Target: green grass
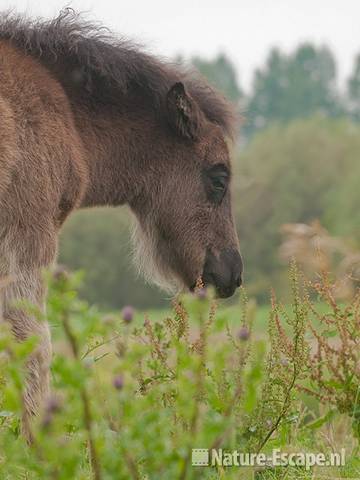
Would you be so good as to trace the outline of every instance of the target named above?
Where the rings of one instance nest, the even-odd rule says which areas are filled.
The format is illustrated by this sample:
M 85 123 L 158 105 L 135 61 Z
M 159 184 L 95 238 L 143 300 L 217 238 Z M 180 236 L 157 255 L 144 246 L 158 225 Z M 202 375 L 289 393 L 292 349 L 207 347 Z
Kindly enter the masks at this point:
M 33 424 L 34 444 L 30 449 L 20 434 L 19 421 L 22 411 L 22 390 L 26 358 L 35 346 L 34 339 L 17 344 L 5 329 L 0 328 L 0 348 L 6 355 L 0 356 L 0 478 L 6 480 L 18 479 L 97 480 L 183 480 L 210 479 L 303 480 L 333 478 L 360 478 L 360 465 L 357 434 L 357 402 L 353 395 L 355 372 L 349 366 L 349 382 L 339 386 L 335 374 L 328 379 L 341 400 L 346 393 L 349 401 L 329 414 L 329 406 L 298 391 L 297 386 L 310 384 L 311 367 L 308 363 L 308 315 L 305 303 L 295 290 L 293 303 L 283 310 L 276 304 L 271 313 L 269 307 L 257 306 L 243 295 L 237 306 L 221 303 L 215 315 L 212 298 L 200 299 L 190 295 L 181 299 L 175 310 L 138 312 L 131 323 L 124 322 L 120 312 L 105 314 L 79 300 L 76 294 L 77 277 L 51 280 L 48 313 L 55 342 L 55 352 L 52 368 L 53 397 Z M 331 452 L 346 448 L 348 461 L 345 467 L 324 468 L 316 467 L 307 472 L 304 468 L 266 468 L 262 470 L 231 468 L 197 468 L 191 466 L 191 448 L 210 448 L 214 446 L 230 451 L 270 453 L 274 447 L 284 452 Z M 274 312 L 279 314 L 288 336 L 288 343 L 284 343 L 274 321 Z M 328 312 L 329 308 L 324 302 L 314 305 L 319 312 Z M 238 336 L 240 327 L 253 335 Z

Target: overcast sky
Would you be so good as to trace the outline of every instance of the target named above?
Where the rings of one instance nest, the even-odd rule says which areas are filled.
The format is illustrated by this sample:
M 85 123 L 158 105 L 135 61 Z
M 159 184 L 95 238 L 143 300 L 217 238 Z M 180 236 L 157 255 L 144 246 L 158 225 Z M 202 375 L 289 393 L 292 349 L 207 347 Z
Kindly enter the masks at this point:
M 117 32 L 147 45 L 150 51 L 170 57 L 180 53 L 186 55 L 198 54 L 209 58 L 221 51 L 226 52 L 235 63 L 241 85 L 246 88 L 250 86 L 254 69 L 262 64 L 270 48 L 277 45 L 288 52 L 300 42 L 311 41 L 319 45 L 328 44 L 335 54 L 338 62 L 340 80 L 342 84 L 350 73 L 354 57 L 360 50 L 360 0 L 174 0 L 75 0 L 70 2 L 55 0 L 0 0 L 1 9 L 15 8 L 19 11 L 33 15 L 54 16 L 65 5 L 69 5 L 80 11 L 87 11 L 90 18 L 99 20 Z

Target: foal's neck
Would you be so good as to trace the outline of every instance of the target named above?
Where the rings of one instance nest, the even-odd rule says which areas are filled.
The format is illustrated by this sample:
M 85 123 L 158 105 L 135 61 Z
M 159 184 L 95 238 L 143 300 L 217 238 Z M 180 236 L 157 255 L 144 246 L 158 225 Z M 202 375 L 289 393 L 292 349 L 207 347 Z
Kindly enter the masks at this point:
M 81 110 L 75 111 L 75 120 L 84 145 L 89 173 L 89 182 L 87 190 L 80 207 L 103 206 L 114 206 L 131 203 L 132 199 L 141 192 L 141 180 L 138 175 L 141 170 L 141 162 L 146 161 L 150 147 L 152 124 L 151 119 L 144 120 L 144 111 L 141 115 L 133 112 L 127 114 L 108 109 L 95 113 Z

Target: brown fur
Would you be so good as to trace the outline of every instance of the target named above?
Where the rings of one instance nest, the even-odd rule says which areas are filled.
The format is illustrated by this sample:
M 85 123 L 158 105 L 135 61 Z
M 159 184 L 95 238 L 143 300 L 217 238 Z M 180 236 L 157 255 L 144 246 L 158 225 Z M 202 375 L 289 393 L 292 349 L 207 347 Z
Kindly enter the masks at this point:
M 222 163 L 230 170 L 229 156 L 225 138 L 233 134 L 234 116 L 228 103 L 201 79 L 195 79 L 179 69 L 144 53 L 128 42 L 114 38 L 102 29 L 82 21 L 68 9 L 52 22 L 34 21 L 11 15 L 3 15 L 0 24 L 0 276 L 12 275 L 15 281 L 1 291 L 0 314 L 10 323 L 19 341 L 36 332 L 40 337 L 40 344 L 29 362 L 29 379 L 25 394 L 25 427 L 31 414 L 35 414 L 47 393 L 51 350 L 48 327 L 14 306 L 14 300 L 25 299 L 43 308 L 45 294 L 40 271 L 51 264 L 56 256 L 58 231 L 69 213 L 79 207 L 128 204 L 137 218 L 140 237 L 136 242 L 138 263 L 150 269 L 148 276 L 173 287 L 191 286 L 202 273 L 207 250 L 217 255 L 224 248 L 237 248 L 238 243 L 231 213 L 230 195 L 227 191 L 220 205 L 215 205 L 207 198 L 204 187 L 203 170 Z

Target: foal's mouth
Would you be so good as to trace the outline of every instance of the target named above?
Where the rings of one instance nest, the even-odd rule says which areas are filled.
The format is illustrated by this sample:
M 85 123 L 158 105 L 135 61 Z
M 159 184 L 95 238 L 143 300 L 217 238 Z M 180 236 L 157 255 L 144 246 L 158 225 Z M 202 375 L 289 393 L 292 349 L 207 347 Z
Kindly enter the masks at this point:
M 206 287 L 210 285 L 214 286 L 218 298 L 228 298 L 232 296 L 237 288 L 241 286 L 242 282 L 242 278 L 243 266 L 240 254 L 237 249 L 223 249 L 217 257 L 210 251 L 207 252 L 202 275 L 201 276 L 201 280 L 194 283 L 190 288 L 191 291 L 194 291 L 198 285 Z
M 225 299 L 230 297 L 234 294 L 236 289 L 241 286 L 241 280 L 235 285 L 233 285 L 226 287 L 217 286 L 213 281 L 206 281 L 202 278 L 201 277 L 201 282 L 198 281 L 189 287 L 190 292 L 194 293 L 200 284 L 202 284 L 205 288 L 209 286 L 211 286 L 215 288 L 216 297 Z

